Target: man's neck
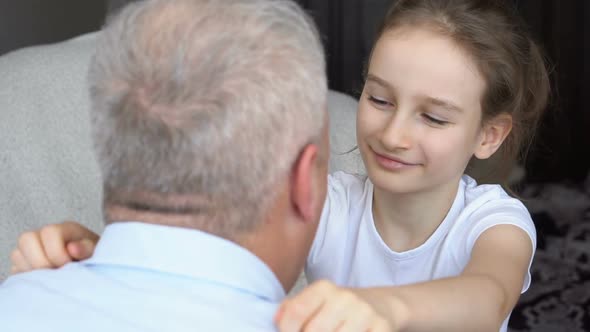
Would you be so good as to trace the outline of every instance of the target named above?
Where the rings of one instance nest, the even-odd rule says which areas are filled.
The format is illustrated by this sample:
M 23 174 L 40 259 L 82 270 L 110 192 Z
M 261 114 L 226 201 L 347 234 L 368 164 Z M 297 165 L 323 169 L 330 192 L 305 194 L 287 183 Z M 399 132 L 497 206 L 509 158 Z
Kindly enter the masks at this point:
M 137 221 L 145 223 L 200 230 L 231 241 L 243 247 L 254 254 L 270 268 L 277 278 L 287 293 L 291 289 L 298 275 L 297 269 L 302 270 L 304 262 L 294 262 L 292 257 L 285 256 L 282 254 L 290 251 L 277 250 L 277 248 L 285 248 L 286 244 L 284 239 L 281 235 L 281 231 L 275 231 L 273 226 L 278 223 L 267 222 L 263 223 L 257 229 L 239 234 L 222 234 L 212 226 L 211 220 L 208 220 L 204 217 L 199 218 L 192 215 L 177 213 L 162 213 L 155 210 L 138 210 L 124 205 L 108 204 L 105 209 L 107 217 L 108 223 L 114 223 L 120 221 Z
M 250 232 L 243 233 L 235 237 L 235 242 L 253 253 L 271 269 L 283 287 L 287 294 L 296 282 L 303 269 L 311 243 L 303 242 L 296 232 L 285 226 L 285 220 L 290 217 L 284 213 L 271 213 L 265 218 L 265 222 L 260 223 L 258 228 Z M 312 237 L 309 241 L 313 241 Z

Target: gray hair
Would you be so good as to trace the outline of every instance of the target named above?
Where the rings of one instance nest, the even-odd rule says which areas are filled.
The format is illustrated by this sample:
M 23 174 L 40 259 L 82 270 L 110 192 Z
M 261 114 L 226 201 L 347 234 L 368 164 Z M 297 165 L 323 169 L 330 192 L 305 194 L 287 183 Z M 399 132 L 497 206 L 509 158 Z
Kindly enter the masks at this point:
M 203 198 L 204 205 L 197 208 L 208 222 L 197 227 L 222 235 L 252 229 L 275 197 L 275 186 L 285 178 L 304 145 L 318 140 L 325 124 L 327 91 L 324 54 L 318 34 L 313 23 L 296 3 L 283 0 L 147 0 L 128 5 L 113 18 L 102 33 L 89 72 L 93 134 L 98 161 L 103 175 L 105 204 L 122 192 L 144 192 L 168 195 L 195 195 Z
M 114 14 L 119 10 L 125 6 L 132 2 L 139 1 L 141 0 L 108 0 L 107 3 L 107 13 L 110 14 Z

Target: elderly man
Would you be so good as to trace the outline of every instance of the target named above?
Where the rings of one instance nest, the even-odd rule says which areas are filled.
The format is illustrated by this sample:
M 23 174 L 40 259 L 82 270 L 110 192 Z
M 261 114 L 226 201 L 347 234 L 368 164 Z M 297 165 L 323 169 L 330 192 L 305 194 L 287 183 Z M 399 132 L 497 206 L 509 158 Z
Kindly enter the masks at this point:
M 91 103 L 92 133 L 104 183 L 104 213 L 107 226 L 92 258 L 54 270 L 41 270 L 12 276 L 0 288 L 0 325 L 3 331 L 249 331 L 274 330 L 272 319 L 279 303 L 300 274 L 315 234 L 326 192 L 328 153 L 325 68 L 322 47 L 313 25 L 297 5 L 289 1 L 253 0 L 148 0 L 129 5 L 110 21 L 102 33 L 89 73 Z

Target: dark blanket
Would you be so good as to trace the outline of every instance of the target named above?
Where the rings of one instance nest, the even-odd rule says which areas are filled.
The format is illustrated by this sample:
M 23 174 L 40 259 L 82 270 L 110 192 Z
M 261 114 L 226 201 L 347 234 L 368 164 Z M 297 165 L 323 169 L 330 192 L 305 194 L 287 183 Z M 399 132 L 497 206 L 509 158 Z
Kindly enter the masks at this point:
M 532 286 L 521 298 L 511 317 L 510 330 L 514 332 L 527 331 L 590 331 L 590 177 L 586 184 L 559 184 L 525 185 L 522 191 L 522 198 L 532 214 L 538 233 L 538 245 L 532 269 Z

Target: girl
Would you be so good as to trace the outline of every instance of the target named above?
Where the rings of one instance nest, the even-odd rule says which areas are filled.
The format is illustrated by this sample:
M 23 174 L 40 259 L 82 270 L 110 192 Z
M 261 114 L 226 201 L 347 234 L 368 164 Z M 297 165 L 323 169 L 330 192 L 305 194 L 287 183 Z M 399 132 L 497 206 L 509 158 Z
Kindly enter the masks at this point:
M 414 331 L 447 330 L 506 331 L 509 316 L 520 295 L 530 284 L 529 270 L 536 243 L 535 227 L 524 205 L 507 194 L 500 185 L 478 185 L 474 179 L 464 174 L 474 160 L 486 160 L 495 155 L 488 167 L 505 176 L 519 153 L 528 146 L 547 100 L 549 85 L 543 59 L 538 48 L 510 10 L 493 0 L 399 0 L 389 9 L 372 51 L 357 115 L 357 141 L 369 177 L 337 173 L 330 176 L 328 195 L 322 218 L 306 267 L 306 275 L 312 285 L 282 304 L 276 318 L 280 331 L 351 331 L 360 326 L 371 309 L 388 318 L 392 330 Z M 59 229 L 60 248 L 70 240 L 86 239 L 68 244 L 69 253 L 62 253 L 62 257 L 86 258 L 96 239 L 79 225 L 66 224 Z

